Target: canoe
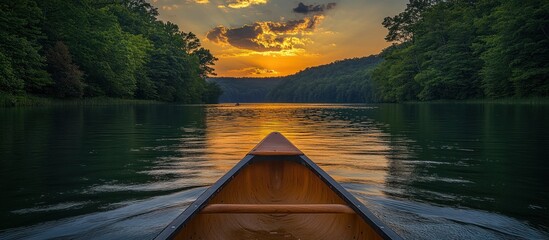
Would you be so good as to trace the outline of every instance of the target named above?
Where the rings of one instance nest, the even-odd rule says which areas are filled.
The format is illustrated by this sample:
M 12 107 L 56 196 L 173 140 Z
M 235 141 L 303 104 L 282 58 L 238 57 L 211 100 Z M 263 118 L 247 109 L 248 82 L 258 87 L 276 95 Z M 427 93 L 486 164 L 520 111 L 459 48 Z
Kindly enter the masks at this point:
M 273 132 L 266 137 L 226 174 L 207 190 L 181 214 L 166 227 L 155 239 L 357 239 L 401 239 L 398 235 L 376 217 L 359 201 L 305 155 L 279 132 Z

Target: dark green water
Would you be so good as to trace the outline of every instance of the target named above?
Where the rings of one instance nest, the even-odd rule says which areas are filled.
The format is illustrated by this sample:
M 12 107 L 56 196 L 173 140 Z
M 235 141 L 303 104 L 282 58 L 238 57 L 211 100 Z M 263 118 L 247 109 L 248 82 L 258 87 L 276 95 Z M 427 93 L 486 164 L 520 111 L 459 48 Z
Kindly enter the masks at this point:
M 258 142 L 271 131 L 280 131 L 403 237 L 410 239 L 449 239 L 453 238 L 478 239 L 548 239 L 549 219 L 549 154 L 549 105 L 491 104 L 398 104 L 376 105 L 315 105 L 275 104 L 245 105 L 237 107 L 230 105 L 205 106 L 151 105 L 102 106 L 84 106 L 0 109 L 0 239 L 39 239 L 60 237 L 78 239 L 152 238 L 202 192 L 235 164 Z

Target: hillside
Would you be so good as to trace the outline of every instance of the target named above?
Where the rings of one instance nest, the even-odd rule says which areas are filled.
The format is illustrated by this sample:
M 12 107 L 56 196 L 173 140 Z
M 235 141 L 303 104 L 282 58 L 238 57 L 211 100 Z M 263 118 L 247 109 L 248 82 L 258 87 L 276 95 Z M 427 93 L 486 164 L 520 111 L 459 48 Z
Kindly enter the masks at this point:
M 238 102 L 243 103 L 262 102 L 266 102 L 266 95 L 273 89 L 282 82 L 283 78 L 211 78 L 206 81 L 218 83 L 223 92 L 219 99 L 219 103 L 226 103 L 230 102 L 233 103 Z
M 370 77 L 371 71 L 382 59 L 377 56 L 370 56 L 368 57 L 349 59 L 338 61 L 325 65 L 308 68 L 290 76 L 274 78 L 211 78 L 207 81 L 217 83 L 223 92 L 219 99 L 220 103 L 235 102 L 331 102 L 337 103 L 350 102 L 371 102 L 375 101 Z
M 375 101 L 370 75 L 372 70 L 382 59 L 377 56 L 368 56 L 368 57 L 349 59 L 339 61 L 329 64 L 316 67 L 308 68 L 296 74 L 285 77 L 283 82 L 271 91 L 267 97 L 270 102 L 332 102 L 337 103 L 370 102 Z

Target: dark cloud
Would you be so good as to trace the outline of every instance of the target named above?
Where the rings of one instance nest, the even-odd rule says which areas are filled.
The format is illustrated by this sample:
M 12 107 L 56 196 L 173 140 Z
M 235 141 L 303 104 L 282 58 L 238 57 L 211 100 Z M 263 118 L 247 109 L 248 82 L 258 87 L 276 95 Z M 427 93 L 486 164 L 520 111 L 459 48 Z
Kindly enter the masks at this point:
M 283 22 L 256 22 L 251 25 L 246 25 L 236 28 L 227 28 L 223 26 L 216 27 L 208 32 L 206 37 L 213 42 L 224 44 L 228 44 L 241 49 L 247 49 L 261 52 L 270 51 L 279 51 L 297 48 L 303 45 L 305 41 L 304 35 L 308 32 L 312 32 L 323 18 L 322 16 L 313 16 L 302 19 Z
M 304 3 L 300 2 L 297 7 L 293 9 L 294 12 L 299 13 L 305 14 L 312 13 L 319 13 L 332 9 L 336 7 L 336 2 L 332 3 L 316 5 L 305 5 Z
M 262 68 L 252 67 L 253 68 L 248 68 L 241 70 L 243 71 L 253 75 L 261 75 L 272 74 L 276 74 L 279 72 L 275 71 L 276 70 Z

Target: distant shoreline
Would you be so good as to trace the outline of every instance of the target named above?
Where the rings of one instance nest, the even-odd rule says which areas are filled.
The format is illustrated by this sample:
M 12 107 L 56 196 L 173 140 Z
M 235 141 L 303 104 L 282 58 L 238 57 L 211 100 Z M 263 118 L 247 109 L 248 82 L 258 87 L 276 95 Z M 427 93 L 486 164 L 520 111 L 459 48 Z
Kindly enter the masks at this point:
M 14 95 L 0 94 L 0 108 L 21 107 L 43 106 L 82 105 L 90 106 L 111 105 L 149 104 L 179 104 L 176 102 L 165 102 L 152 100 L 130 99 L 103 97 L 98 97 L 75 99 L 60 99 L 29 95 Z M 453 100 L 414 101 L 394 102 L 315 102 L 238 102 L 241 104 L 412 104 L 429 103 L 452 104 L 460 104 L 464 103 L 471 104 L 532 104 L 549 104 L 549 97 L 532 97 L 530 98 L 513 98 L 491 99 L 475 99 Z M 233 104 L 236 102 L 221 102 L 218 104 Z

